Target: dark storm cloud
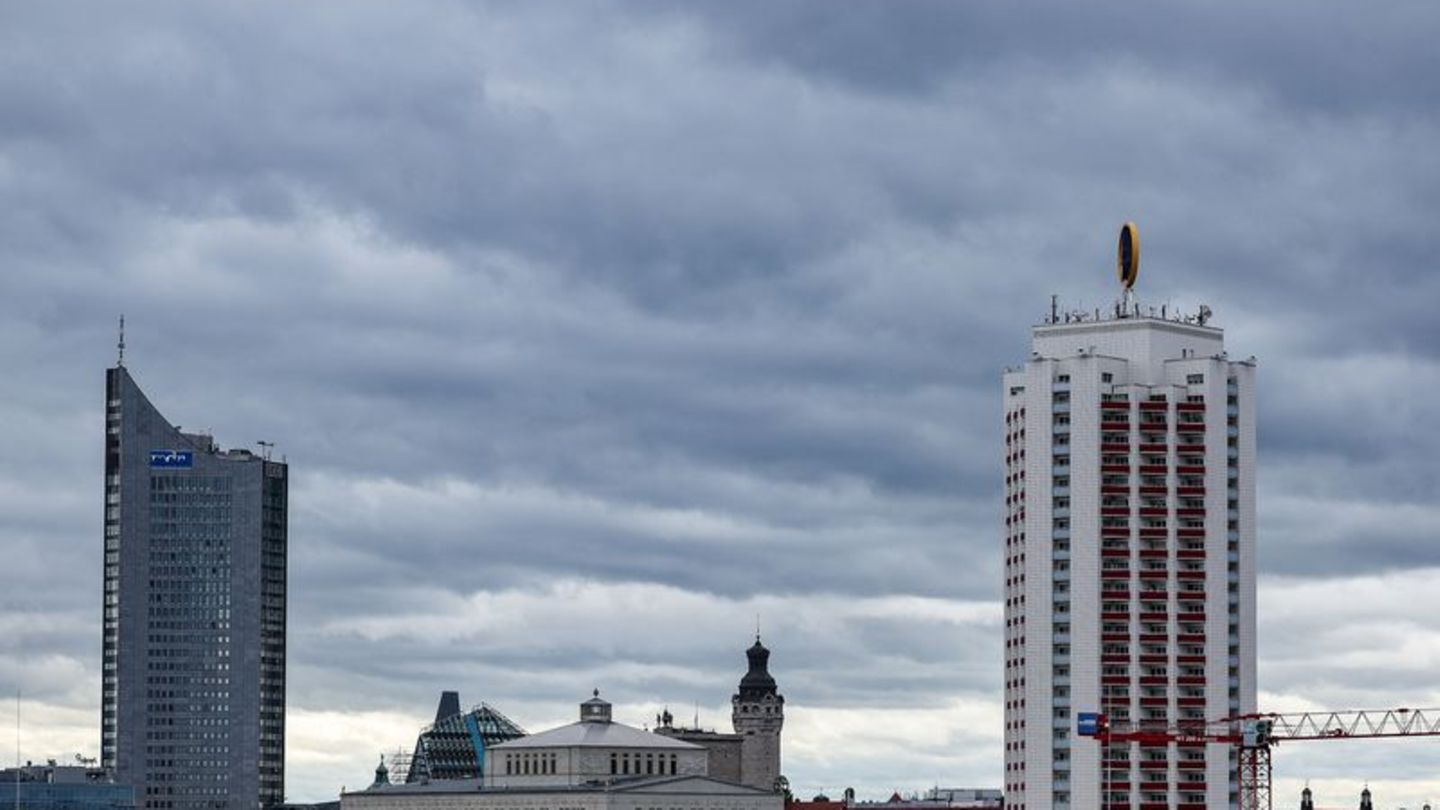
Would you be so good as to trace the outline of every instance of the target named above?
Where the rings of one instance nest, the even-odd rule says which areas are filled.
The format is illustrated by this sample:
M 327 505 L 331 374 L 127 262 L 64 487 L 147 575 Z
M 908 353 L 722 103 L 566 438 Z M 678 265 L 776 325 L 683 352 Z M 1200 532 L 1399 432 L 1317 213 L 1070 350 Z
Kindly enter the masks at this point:
M 998 599 L 998 371 L 1028 354 L 1026 331 L 1057 293 L 1067 305 L 1107 305 L 1115 225 L 1137 218 L 1147 245 L 1141 297 L 1158 304 L 1214 306 L 1233 355 L 1260 357 L 1262 571 L 1322 583 L 1434 567 L 1435 395 L 1440 392 L 1433 214 L 1440 195 L 1432 9 L 1414 2 L 1373 9 L 1272 5 L 1235 14 L 1207 5 L 794 4 L 412 4 L 10 5 L 0 14 L 0 362 L 7 371 L 0 453 L 0 607 L 17 632 L 0 646 L 0 669 L 56 705 L 94 705 L 99 585 L 101 370 L 113 360 L 114 315 L 129 314 L 131 370 L 169 419 L 235 446 L 277 440 L 293 464 L 293 706 L 302 713 L 387 711 L 422 721 L 440 687 L 555 718 L 599 679 L 624 702 L 697 701 L 723 713 L 755 613 L 762 613 L 790 701 L 827 719 L 796 720 L 794 777 L 864 782 L 1000 781 L 994 757 L 934 759 L 887 738 L 869 751 L 880 765 L 830 761 L 826 734 L 894 710 L 909 734 L 933 708 L 949 723 L 992 723 L 944 732 L 955 750 L 995 745 L 996 616 L 966 610 Z M 1325 669 L 1307 680 L 1276 665 L 1276 689 L 1348 698 L 1376 669 Z M 316 799 L 352 766 L 330 763 L 302 778 Z M 1296 653 L 1277 629 L 1261 648 Z

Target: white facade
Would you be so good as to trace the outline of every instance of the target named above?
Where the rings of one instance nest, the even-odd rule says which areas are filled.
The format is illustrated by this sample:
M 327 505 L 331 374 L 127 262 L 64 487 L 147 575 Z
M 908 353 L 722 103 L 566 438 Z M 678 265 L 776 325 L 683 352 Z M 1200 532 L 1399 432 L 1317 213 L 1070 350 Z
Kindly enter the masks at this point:
M 486 750 L 484 779 L 431 780 L 423 783 L 389 784 L 381 767 L 375 784 L 363 791 L 341 794 L 341 810 L 782 810 L 783 795 L 708 777 L 707 749 L 698 745 L 613 722 L 610 703 L 600 699 L 597 691 L 594 698 L 581 704 L 579 722 L 491 746 Z
M 1216 810 L 1235 806 L 1236 780 L 1228 746 L 1148 748 L 1116 744 L 1103 755 L 1098 742 L 1074 736 L 1076 712 L 1103 711 L 1114 721 L 1211 719 L 1255 711 L 1255 429 L 1254 362 L 1227 359 L 1221 330 L 1187 321 L 1135 316 L 1036 326 L 1030 361 L 1003 376 L 1005 423 L 1005 757 L 1006 807 L 1021 810 L 1124 808 Z
M 633 783 L 576 787 L 509 789 L 482 787 L 478 780 L 439 780 L 423 785 L 397 785 L 341 795 L 341 810 L 783 810 L 783 796 L 704 777 L 693 776 L 643 779 Z

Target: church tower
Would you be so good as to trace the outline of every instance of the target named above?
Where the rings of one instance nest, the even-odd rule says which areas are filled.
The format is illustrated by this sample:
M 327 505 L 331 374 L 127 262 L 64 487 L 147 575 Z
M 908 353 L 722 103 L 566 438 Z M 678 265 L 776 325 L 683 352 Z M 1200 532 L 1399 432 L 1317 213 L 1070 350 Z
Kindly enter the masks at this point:
M 741 750 L 741 783 L 764 790 L 776 790 L 780 771 L 784 697 L 778 693 L 776 682 L 768 671 L 769 650 L 763 646 L 757 633 L 755 644 L 747 650 L 749 667 L 732 699 L 732 721 L 734 732 L 742 737 Z

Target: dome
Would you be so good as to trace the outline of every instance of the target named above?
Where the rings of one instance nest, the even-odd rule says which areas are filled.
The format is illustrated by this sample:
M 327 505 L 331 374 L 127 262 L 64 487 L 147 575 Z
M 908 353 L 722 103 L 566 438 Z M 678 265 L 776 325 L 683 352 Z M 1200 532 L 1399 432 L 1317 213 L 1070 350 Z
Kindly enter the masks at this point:
M 757 636 L 755 643 L 746 652 L 749 664 L 748 670 L 739 683 L 739 692 L 742 697 L 758 697 L 777 694 L 777 684 L 768 671 L 768 661 L 770 653 Z

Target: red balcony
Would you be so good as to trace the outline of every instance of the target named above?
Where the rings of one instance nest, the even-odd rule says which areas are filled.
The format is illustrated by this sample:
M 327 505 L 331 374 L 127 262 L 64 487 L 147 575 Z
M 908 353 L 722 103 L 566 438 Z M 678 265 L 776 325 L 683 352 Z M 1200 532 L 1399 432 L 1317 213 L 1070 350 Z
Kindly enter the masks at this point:
M 1128 642 L 1130 637 L 1128 633 L 1101 633 L 1101 642 Z
M 1205 622 L 1205 612 L 1189 612 L 1187 613 L 1179 613 L 1177 616 L 1177 621 L 1184 622 Z
M 1101 613 L 1101 617 L 1102 621 L 1128 621 L 1131 615 L 1126 611 L 1116 612 L 1110 611 Z M 1203 635 L 1199 638 L 1203 642 Z
M 1100 426 L 1100 431 L 1123 432 L 1128 432 L 1130 428 L 1129 421 L 1112 421 L 1112 414 L 1103 414 Z
M 1140 538 L 1164 538 L 1168 536 L 1168 529 L 1163 527 L 1143 527 L 1138 530 Z
M 1205 422 L 1186 422 L 1182 421 L 1176 423 L 1176 431 L 1182 433 L 1203 433 L 1205 430 Z
M 1178 527 L 1176 536 L 1184 538 L 1203 538 L 1205 535 L 1205 529 L 1192 527 Z
M 1179 411 L 1203 412 L 1205 409 L 1205 402 L 1190 402 L 1176 402 L 1176 410 Z
M 1163 559 L 1167 557 L 1168 552 L 1165 548 L 1155 549 L 1145 549 L 1141 548 L 1138 553 L 1142 559 Z
M 1139 655 L 1139 661 L 1143 664 L 1163 664 L 1167 663 L 1168 657 L 1166 654 L 1162 653 L 1157 654 L 1153 653 Z
M 1179 495 L 1186 496 L 1204 496 L 1206 489 L 1204 486 L 1185 485 L 1183 486 L 1177 486 L 1176 490 Z
M 1203 664 L 1205 661 L 1205 655 L 1189 655 L 1181 654 L 1176 656 L 1176 660 L 1178 664 Z
M 1110 464 L 1102 464 L 1100 468 L 1102 473 L 1129 473 L 1129 465 L 1127 464 L 1120 465 Z
M 1206 770 L 1206 763 L 1203 759 L 1199 760 L 1195 760 L 1179 759 L 1176 764 L 1178 769 L 1183 771 Z
M 1100 512 L 1101 516 L 1129 517 L 1130 507 L 1101 507 Z
M 1180 633 L 1176 635 L 1176 641 L 1183 643 L 1204 643 L 1206 639 L 1205 633 Z
M 1102 485 L 1100 489 L 1102 494 L 1124 495 L 1128 495 L 1130 490 L 1129 485 Z
M 1165 454 L 1168 450 L 1168 445 L 1161 443 L 1141 443 L 1139 448 L 1142 453 L 1152 453 Z
M 1168 407 L 1169 402 L 1152 402 L 1147 401 L 1138 403 L 1141 411 L 1165 411 Z
M 1189 474 L 1199 475 L 1204 473 L 1205 469 L 1203 465 L 1192 465 L 1177 466 L 1176 472 L 1181 475 L 1191 475 Z
M 1101 410 L 1124 410 L 1128 411 L 1130 403 L 1127 401 L 1102 401 L 1100 405 Z
M 1162 475 L 1167 472 L 1166 466 L 1162 464 L 1163 465 L 1142 465 L 1138 468 L 1141 474 L 1157 474 Z M 1203 468 L 1200 469 L 1203 473 Z
M 1167 635 L 1163 633 L 1157 634 L 1152 634 L 1142 633 L 1138 635 L 1141 642 L 1164 642 L 1168 640 Z
M 1206 682 L 1205 676 L 1185 676 L 1177 676 L 1176 680 L 1177 684 L 1182 685 L 1204 686 Z
M 1115 579 L 1128 579 L 1130 576 L 1130 569 L 1104 569 L 1100 572 L 1102 579 L 1110 580 Z
M 1166 621 L 1169 615 L 1165 612 L 1142 612 L 1139 617 L 1141 621 Z
M 1128 653 L 1102 653 L 1100 659 L 1102 664 L 1127 664 L 1131 661 Z
M 1149 675 L 1147 676 L 1140 676 L 1138 680 L 1141 685 L 1162 686 L 1167 685 L 1168 681 L 1167 676 L 1159 675 Z
M 1139 492 L 1143 495 L 1163 495 L 1167 494 L 1167 488 L 1162 485 L 1141 485 L 1139 488 Z
M 1101 685 L 1127 685 L 1130 681 L 1130 675 L 1102 675 L 1100 679 Z
M 1168 698 L 1164 697 L 1142 697 L 1138 699 L 1141 707 L 1166 707 L 1168 704 Z
M 1176 512 L 1177 516 L 1182 517 L 1204 517 L 1207 511 L 1202 507 L 1177 507 Z
M 1153 570 L 1141 569 L 1139 572 L 1139 578 L 1143 581 L 1165 581 L 1168 577 L 1168 572 L 1165 570 Z
M 1181 570 L 1176 572 L 1177 578 L 1181 580 L 1204 580 L 1206 577 L 1206 572 L 1202 570 Z
M 1102 558 L 1128 558 L 1130 554 L 1129 549 L 1119 548 L 1102 548 L 1100 552 Z
M 1178 559 L 1187 560 L 1204 559 L 1207 553 L 1202 549 L 1180 549 L 1175 552 Z
M 1206 704 L 1206 698 L 1202 697 L 1177 697 L 1177 707 L 1204 707 Z
M 1101 443 L 1100 448 L 1101 452 L 1120 453 L 1129 453 L 1130 446 L 1128 442 L 1122 443 Z

